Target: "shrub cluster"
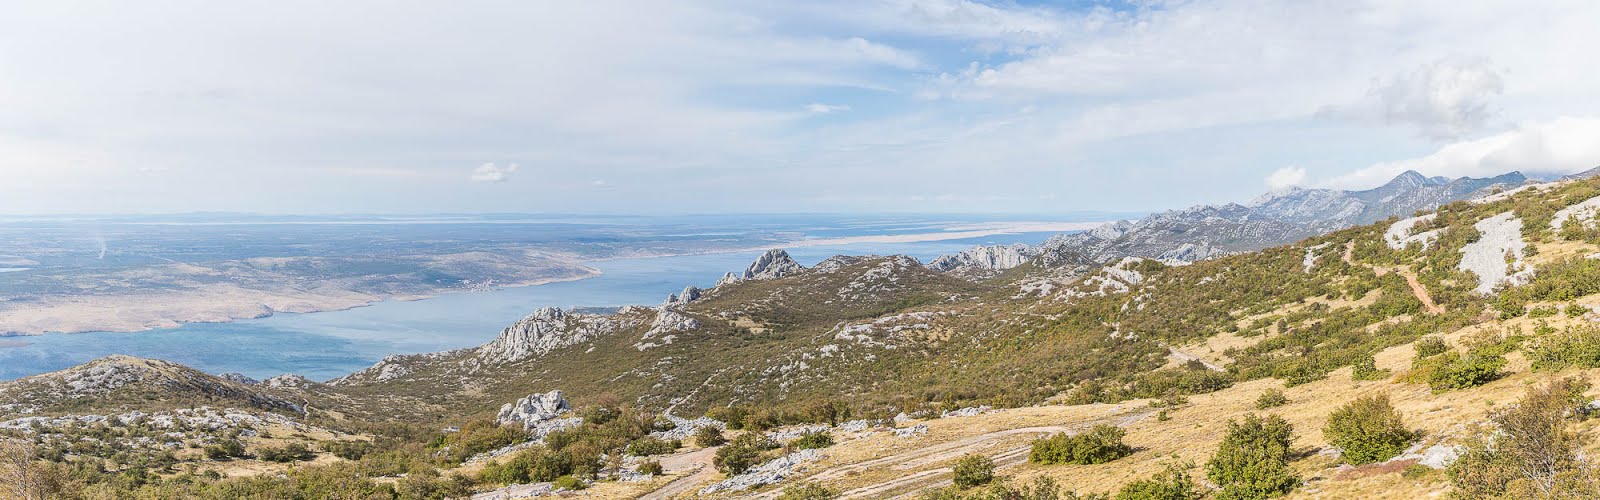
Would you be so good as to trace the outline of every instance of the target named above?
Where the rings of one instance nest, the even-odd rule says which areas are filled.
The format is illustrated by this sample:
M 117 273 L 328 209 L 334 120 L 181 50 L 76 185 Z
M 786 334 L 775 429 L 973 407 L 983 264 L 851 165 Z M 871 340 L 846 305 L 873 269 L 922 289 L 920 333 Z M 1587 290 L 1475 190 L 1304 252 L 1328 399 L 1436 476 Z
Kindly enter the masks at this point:
M 1288 465 L 1292 426 L 1279 416 L 1271 415 L 1265 418 L 1250 413 L 1242 422 L 1229 421 L 1227 432 L 1219 448 L 1206 466 L 1208 477 L 1221 488 L 1217 495 L 1218 499 L 1263 499 L 1288 493 L 1300 484 L 1300 478 Z
M 1133 449 L 1122 442 L 1125 432 L 1122 428 L 1112 425 L 1102 424 L 1096 426 L 1089 431 L 1074 435 L 1062 433 L 1034 441 L 1029 456 L 1029 462 L 1040 464 L 1076 464 L 1083 465 L 1107 463 L 1131 454 Z
M 1398 455 L 1416 439 L 1417 435 L 1406 428 L 1400 414 L 1392 405 L 1387 395 L 1359 398 L 1341 407 L 1331 414 L 1323 430 L 1325 439 L 1343 452 L 1342 457 L 1345 462 L 1356 465 L 1378 462 L 1390 459 Z

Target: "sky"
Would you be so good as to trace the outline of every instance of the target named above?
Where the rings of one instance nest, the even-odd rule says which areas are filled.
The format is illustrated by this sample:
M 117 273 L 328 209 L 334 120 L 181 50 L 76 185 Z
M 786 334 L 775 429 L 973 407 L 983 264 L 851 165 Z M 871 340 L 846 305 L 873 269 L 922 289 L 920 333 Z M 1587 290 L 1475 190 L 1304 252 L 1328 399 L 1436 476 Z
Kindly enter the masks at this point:
M 220 2 L 22 2 L 0 15 L 0 214 L 227 212 L 278 213 L 558 212 L 569 213 L 951 212 L 1047 214 L 1086 210 L 1143 211 L 1249 199 L 1264 191 L 1290 187 L 1369 188 L 1411 168 L 1428 175 L 1485 176 L 1510 171 L 1568 173 L 1600 165 L 1599 1 L 1283 1 L 985 2 L 954 0 L 821 0 L 782 2 L 701 0 Z

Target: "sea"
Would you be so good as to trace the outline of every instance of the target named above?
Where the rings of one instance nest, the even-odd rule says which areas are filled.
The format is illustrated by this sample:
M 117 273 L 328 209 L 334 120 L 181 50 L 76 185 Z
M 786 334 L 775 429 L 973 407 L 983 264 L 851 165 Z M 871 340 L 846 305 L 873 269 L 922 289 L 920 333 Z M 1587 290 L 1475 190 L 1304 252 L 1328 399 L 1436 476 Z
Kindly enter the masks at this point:
M 266 317 L 222 323 L 189 323 L 178 327 L 132 332 L 97 332 L 0 337 L 0 381 L 63 369 L 107 355 L 122 354 L 173 361 L 214 374 L 234 372 L 261 379 L 291 372 L 316 380 L 328 380 L 365 368 L 387 355 L 441 351 L 479 345 L 495 338 L 502 329 L 540 307 L 615 307 L 632 304 L 654 305 L 688 285 L 709 287 L 726 272 L 742 270 L 763 251 L 757 249 L 720 253 L 606 260 L 584 263 L 603 272 L 599 276 L 573 281 L 486 291 L 451 293 L 421 300 L 384 302 L 347 310 L 306 313 L 281 313 Z M 909 255 L 926 262 L 942 254 L 957 252 L 981 244 L 1039 243 L 1057 232 L 1000 234 L 966 239 L 905 243 L 860 243 L 792 248 L 789 253 L 807 267 L 833 255 Z

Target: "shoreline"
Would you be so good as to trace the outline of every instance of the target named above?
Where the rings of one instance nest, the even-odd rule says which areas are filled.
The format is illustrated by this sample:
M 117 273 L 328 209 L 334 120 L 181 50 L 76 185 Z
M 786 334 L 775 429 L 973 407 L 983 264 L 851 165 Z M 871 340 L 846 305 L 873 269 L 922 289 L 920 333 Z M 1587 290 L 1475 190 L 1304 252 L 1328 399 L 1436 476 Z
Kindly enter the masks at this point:
M 420 301 L 458 293 L 475 293 L 584 280 L 604 275 L 602 271 L 586 264 L 631 259 L 648 259 L 764 251 L 773 248 L 802 248 L 833 245 L 851 245 L 877 243 L 897 244 L 945 241 L 1009 234 L 1082 231 L 1102 225 L 1104 221 L 1081 222 L 1017 222 L 997 224 L 970 224 L 939 231 L 884 235 L 870 235 L 791 240 L 770 245 L 684 252 L 645 253 L 588 259 L 568 257 L 562 260 L 587 272 L 583 275 L 557 278 L 537 279 L 483 288 L 445 289 L 416 294 L 402 294 L 359 299 L 349 304 L 311 305 L 291 310 L 277 310 L 265 304 L 256 304 L 244 307 L 261 307 L 261 313 L 253 315 L 231 314 L 226 311 L 211 311 L 189 315 L 189 319 L 152 318 L 139 327 L 126 326 L 89 325 L 65 330 L 27 329 L 0 332 L 0 347 L 20 347 L 20 345 L 5 345 L 5 339 L 30 337 L 55 334 L 130 333 L 181 327 L 191 324 L 222 324 L 269 317 L 279 314 L 305 314 L 351 310 L 391 301 Z M 208 314 L 221 316 L 216 318 L 195 319 Z M 122 307 L 115 307 L 115 314 L 123 314 Z M 194 290 L 195 294 L 205 294 L 204 290 Z M 329 297 L 324 303 L 335 301 Z M 249 290 L 266 294 L 271 292 Z
M 451 294 L 489 292 L 508 289 L 584 280 L 602 276 L 603 272 L 596 268 L 578 265 L 588 273 L 580 276 L 530 280 L 480 289 L 445 289 L 424 293 L 387 296 L 354 304 L 320 307 L 315 306 L 293 311 L 278 311 L 264 305 L 265 313 L 252 316 L 234 316 L 213 320 L 174 320 L 158 319 L 152 321 L 169 323 L 136 328 L 116 327 L 87 327 L 68 330 L 47 330 L 7 331 L 0 334 L 0 348 L 26 346 L 27 342 L 15 339 L 48 335 L 69 335 L 103 333 L 135 333 L 159 329 L 178 328 L 192 324 L 223 324 L 246 320 L 267 318 L 280 314 L 308 314 L 351 310 L 387 302 L 405 302 L 425 300 Z M 21 345 L 6 345 L 9 339 Z

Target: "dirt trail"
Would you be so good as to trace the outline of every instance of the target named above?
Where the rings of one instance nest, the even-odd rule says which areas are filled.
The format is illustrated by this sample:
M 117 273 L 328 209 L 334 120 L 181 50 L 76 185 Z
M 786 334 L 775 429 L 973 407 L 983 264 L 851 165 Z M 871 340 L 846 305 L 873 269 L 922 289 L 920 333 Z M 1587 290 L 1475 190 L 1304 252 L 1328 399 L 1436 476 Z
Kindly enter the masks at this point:
M 666 473 L 673 473 L 684 470 L 696 470 L 691 474 L 674 480 L 661 488 L 641 496 L 640 499 L 659 500 L 667 500 L 694 491 L 697 487 L 713 478 L 717 472 L 711 463 L 718 447 L 711 447 L 685 454 L 666 457 L 660 461 Z
M 1406 280 L 1414 295 L 1424 305 L 1424 311 L 1430 314 L 1437 314 L 1444 313 L 1445 309 L 1435 303 L 1425 286 L 1422 285 L 1414 274 L 1404 267 L 1388 268 L 1373 266 L 1366 266 L 1372 269 L 1378 276 L 1382 276 L 1388 272 L 1394 272 L 1403 276 Z M 1343 260 L 1348 264 L 1356 265 L 1353 259 L 1354 241 L 1346 244 Z
M 1071 426 L 1035 426 L 997 431 L 916 449 L 867 461 L 833 467 L 793 482 L 810 481 L 824 483 L 849 477 L 863 472 L 887 469 L 901 471 L 911 471 L 936 464 L 947 463 L 969 453 L 982 453 L 994 459 L 998 467 L 1024 463 L 1032 445 L 995 449 L 1004 438 L 1018 435 L 1035 434 L 1041 437 L 1060 432 L 1075 432 L 1103 422 L 1119 426 L 1131 425 L 1153 413 L 1143 410 L 1075 424 Z M 844 491 L 840 498 L 881 498 L 904 488 L 909 492 L 902 495 L 912 497 L 922 490 L 950 483 L 950 466 L 912 472 L 880 483 Z M 774 490 L 755 495 L 754 498 L 776 498 L 782 491 Z
M 1432 314 L 1439 314 L 1445 312 L 1444 308 L 1436 304 L 1427 290 L 1418 280 L 1414 274 L 1406 270 L 1397 270 L 1397 272 L 1404 276 L 1417 299 L 1422 303 L 1426 312 Z

